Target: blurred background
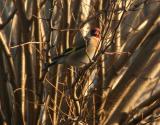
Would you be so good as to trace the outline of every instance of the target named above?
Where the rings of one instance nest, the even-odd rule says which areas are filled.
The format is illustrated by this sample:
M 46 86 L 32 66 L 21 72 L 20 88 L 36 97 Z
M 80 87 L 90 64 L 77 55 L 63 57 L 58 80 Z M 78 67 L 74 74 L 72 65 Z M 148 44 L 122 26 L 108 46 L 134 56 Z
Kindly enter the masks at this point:
M 0 125 L 160 125 L 160 0 L 0 0 Z M 51 63 L 51 59 L 62 53 L 66 49 L 73 46 L 75 42 L 86 35 L 93 27 L 99 27 L 101 31 L 100 49 L 94 59 L 94 61 L 79 68 L 72 66 L 62 64 L 56 65 L 46 68 L 47 64 Z

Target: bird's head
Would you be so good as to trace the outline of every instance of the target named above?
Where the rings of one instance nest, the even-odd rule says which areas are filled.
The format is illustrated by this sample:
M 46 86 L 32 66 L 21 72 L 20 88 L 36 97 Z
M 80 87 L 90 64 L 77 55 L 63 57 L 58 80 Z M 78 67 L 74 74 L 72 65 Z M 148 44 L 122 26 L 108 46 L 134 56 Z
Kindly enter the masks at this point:
M 94 37 L 100 38 L 100 29 L 98 28 L 93 28 L 93 30 L 92 28 L 90 32 L 91 36 L 96 36 Z

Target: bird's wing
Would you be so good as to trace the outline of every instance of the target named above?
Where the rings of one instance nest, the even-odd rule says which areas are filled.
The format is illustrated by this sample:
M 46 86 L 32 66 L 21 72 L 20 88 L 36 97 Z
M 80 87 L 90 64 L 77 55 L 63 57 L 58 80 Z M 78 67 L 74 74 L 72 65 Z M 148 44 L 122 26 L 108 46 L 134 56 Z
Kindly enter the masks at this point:
M 51 62 L 55 64 L 58 63 L 62 62 L 66 59 L 63 58 L 65 58 L 69 55 L 73 53 L 73 54 L 78 52 L 84 49 L 85 47 L 86 49 L 86 39 L 87 38 L 83 37 L 82 33 L 78 32 L 75 37 L 74 40 L 74 45 L 75 47 L 74 48 L 70 48 L 66 49 L 63 53 L 53 58 L 52 59 L 53 62 Z
M 83 46 L 81 46 L 73 48 L 69 48 L 65 50 L 62 54 L 57 56 L 52 59 L 52 61 L 59 59 L 63 57 L 65 57 L 69 55 L 74 52 L 76 52 L 83 49 L 85 46 L 84 44 Z
M 73 52 L 74 48 L 69 48 L 67 49 L 61 54 L 53 58 L 52 61 L 56 60 L 62 57 L 64 57 L 68 55 Z
M 69 48 L 65 50 L 62 55 L 67 55 L 71 53 L 76 49 L 74 48 Z

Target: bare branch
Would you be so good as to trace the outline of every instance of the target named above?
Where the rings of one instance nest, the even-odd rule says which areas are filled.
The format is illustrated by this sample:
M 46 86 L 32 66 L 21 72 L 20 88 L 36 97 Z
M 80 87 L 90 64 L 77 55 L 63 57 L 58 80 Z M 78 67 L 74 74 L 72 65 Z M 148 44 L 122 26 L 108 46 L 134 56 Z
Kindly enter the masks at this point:
M 147 108 L 147 109 L 140 113 L 141 114 L 136 117 L 132 119 L 134 120 L 132 120 L 128 123 L 127 124 L 127 125 L 131 125 L 139 123 L 140 121 L 144 119 L 148 116 L 152 114 L 154 110 L 157 110 L 155 109 L 159 108 L 160 104 L 160 99 L 158 99 L 154 104 L 148 107 Z

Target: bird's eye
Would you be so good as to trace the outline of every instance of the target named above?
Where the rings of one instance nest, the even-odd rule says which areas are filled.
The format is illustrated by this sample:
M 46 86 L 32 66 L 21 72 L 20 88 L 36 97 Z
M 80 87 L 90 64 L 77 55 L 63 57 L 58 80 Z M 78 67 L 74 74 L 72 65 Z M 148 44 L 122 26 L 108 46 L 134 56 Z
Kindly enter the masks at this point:
M 94 36 L 99 36 L 100 34 L 100 30 L 97 28 L 91 30 L 91 35 Z

